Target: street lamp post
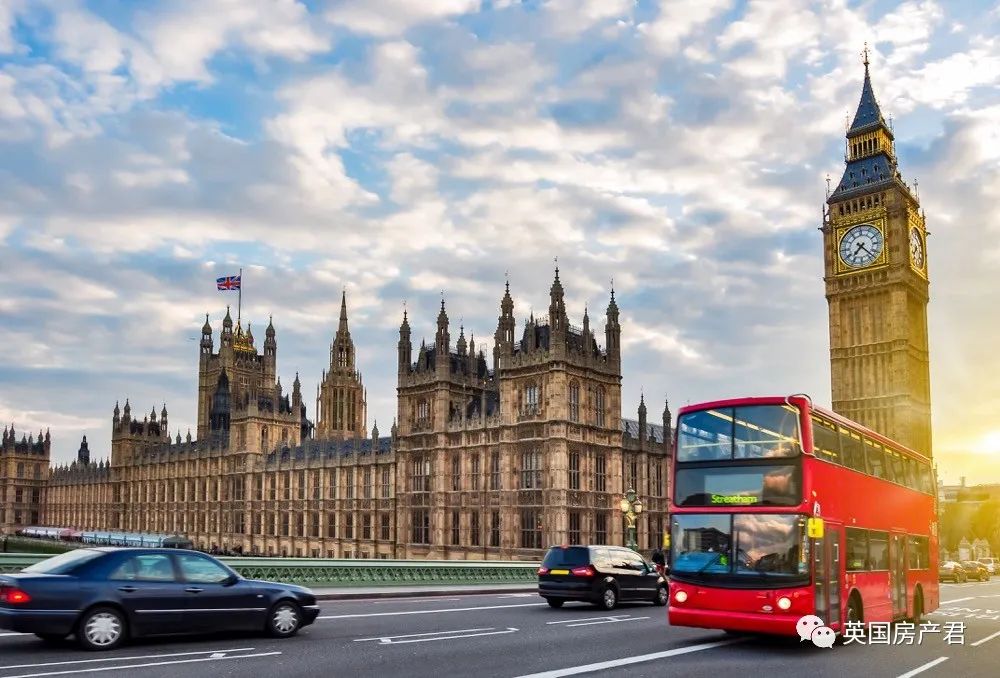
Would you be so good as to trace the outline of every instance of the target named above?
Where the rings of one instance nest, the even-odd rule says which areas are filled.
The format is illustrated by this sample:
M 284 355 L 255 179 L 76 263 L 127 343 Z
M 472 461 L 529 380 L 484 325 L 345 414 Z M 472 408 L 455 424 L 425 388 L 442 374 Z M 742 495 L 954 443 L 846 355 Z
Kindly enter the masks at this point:
M 642 511 L 643 505 L 640 499 L 638 499 L 635 490 L 630 488 L 626 492 L 620 503 L 620 508 L 626 520 L 626 547 L 630 548 L 634 550 L 638 550 L 638 546 L 636 534 L 636 521 L 637 517 Z

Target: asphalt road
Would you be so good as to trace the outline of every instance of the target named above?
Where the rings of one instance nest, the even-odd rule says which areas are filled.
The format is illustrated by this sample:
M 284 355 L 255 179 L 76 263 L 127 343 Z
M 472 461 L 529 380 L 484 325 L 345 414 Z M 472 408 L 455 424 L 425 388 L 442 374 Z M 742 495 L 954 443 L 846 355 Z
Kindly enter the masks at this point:
M 291 678 L 319 676 L 496 677 L 593 675 L 629 677 L 700 676 L 707 678 L 757 676 L 847 676 L 869 678 L 922 676 L 997 676 L 1000 653 L 1000 578 L 989 582 L 942 586 L 942 608 L 928 618 L 941 626 L 940 632 L 927 632 L 920 644 L 840 645 L 827 649 L 796 640 L 729 637 L 720 632 L 669 627 L 664 608 L 629 604 L 609 613 L 579 603 L 552 610 L 533 594 L 459 595 L 448 597 L 335 601 L 325 602 L 318 622 L 290 640 L 275 640 L 261 636 L 236 635 L 139 641 L 111 653 L 80 652 L 70 641 L 52 647 L 30 636 L 0 633 L 0 678 L 115 675 L 141 678 L 246 676 Z M 964 643 L 945 643 L 944 623 L 964 622 Z

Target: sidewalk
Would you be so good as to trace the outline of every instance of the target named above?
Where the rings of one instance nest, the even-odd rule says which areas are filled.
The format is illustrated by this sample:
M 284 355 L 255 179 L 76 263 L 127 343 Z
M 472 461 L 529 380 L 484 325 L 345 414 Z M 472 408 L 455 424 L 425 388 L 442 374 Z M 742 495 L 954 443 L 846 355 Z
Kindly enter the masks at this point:
M 478 585 L 381 586 L 371 587 L 311 587 L 318 600 L 341 600 L 379 598 L 403 598 L 429 596 L 435 597 L 461 595 L 520 593 L 537 593 L 537 584 L 486 584 Z

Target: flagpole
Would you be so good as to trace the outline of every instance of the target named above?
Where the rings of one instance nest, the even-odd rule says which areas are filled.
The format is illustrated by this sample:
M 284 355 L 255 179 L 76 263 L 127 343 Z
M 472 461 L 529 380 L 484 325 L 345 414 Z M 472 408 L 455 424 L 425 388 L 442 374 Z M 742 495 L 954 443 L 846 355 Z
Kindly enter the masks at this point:
M 241 309 L 242 282 L 242 266 L 240 269 L 239 276 L 240 284 L 238 290 L 238 318 L 237 322 L 238 326 L 240 325 Z

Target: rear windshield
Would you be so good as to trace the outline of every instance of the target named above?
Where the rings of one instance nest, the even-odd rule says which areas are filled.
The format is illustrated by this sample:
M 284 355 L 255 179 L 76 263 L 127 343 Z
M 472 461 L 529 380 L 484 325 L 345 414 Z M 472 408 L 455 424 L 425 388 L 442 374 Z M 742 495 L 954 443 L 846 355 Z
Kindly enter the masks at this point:
M 588 547 L 568 547 L 566 548 L 552 548 L 547 554 L 543 562 L 543 566 L 550 568 L 564 566 L 574 567 L 590 564 L 590 555 Z
M 77 549 L 60 554 L 24 568 L 22 572 L 29 573 L 52 574 L 63 574 L 70 573 L 78 567 L 104 555 L 101 551 L 86 549 Z

